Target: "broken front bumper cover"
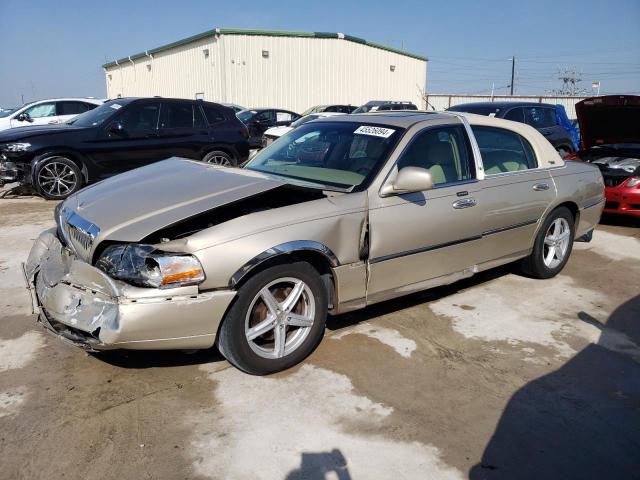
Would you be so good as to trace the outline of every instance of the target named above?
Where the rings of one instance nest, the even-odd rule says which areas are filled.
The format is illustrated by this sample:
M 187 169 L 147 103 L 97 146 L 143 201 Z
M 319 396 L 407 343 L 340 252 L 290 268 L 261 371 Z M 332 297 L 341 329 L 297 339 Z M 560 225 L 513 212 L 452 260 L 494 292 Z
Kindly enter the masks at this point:
M 137 349 L 189 349 L 210 348 L 214 343 L 218 327 L 236 292 L 231 290 L 207 292 L 198 292 L 197 286 L 180 287 L 169 289 L 140 288 L 112 279 L 100 270 L 76 258 L 58 239 L 54 228 L 43 232 L 35 242 L 23 270 L 32 298 L 34 312 L 38 312 L 38 322 L 51 333 L 87 350 L 94 351 L 118 348 Z

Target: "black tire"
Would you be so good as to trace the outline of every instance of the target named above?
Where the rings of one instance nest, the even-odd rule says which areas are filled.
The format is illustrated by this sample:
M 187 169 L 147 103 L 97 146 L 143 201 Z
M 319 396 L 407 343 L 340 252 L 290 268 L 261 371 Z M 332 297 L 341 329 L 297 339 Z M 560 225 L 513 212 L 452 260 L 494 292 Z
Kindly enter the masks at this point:
M 236 299 L 226 315 L 220 328 L 217 345 L 223 356 L 234 366 L 247 373 L 255 375 L 263 375 L 287 369 L 304 360 L 316 347 L 323 337 L 328 307 L 327 294 L 320 276 L 312 266 L 305 262 L 275 265 L 256 274 L 240 287 Z M 275 348 L 275 327 L 256 338 L 256 343 L 247 338 L 247 324 L 252 327 L 268 318 L 257 319 L 255 324 L 249 323 L 256 310 L 262 308 L 266 315 L 266 303 L 260 304 L 263 298 L 258 298 L 262 289 L 283 278 L 291 278 L 301 280 L 308 289 L 301 294 L 298 307 L 313 304 L 313 324 L 302 334 L 300 330 L 305 327 L 284 326 L 286 344 L 292 341 L 295 346 L 296 334 L 300 340 L 297 347 L 280 358 L 266 358 L 255 350 L 270 349 L 269 336 L 273 331 L 273 343 Z M 285 297 L 292 291 L 282 290 Z M 275 287 L 275 297 L 278 291 L 277 283 Z M 265 342 L 261 345 L 256 344 L 260 341 Z M 277 304 L 282 307 L 285 302 Z M 253 313 L 249 312 L 250 306 Z M 306 295 L 310 292 L 311 296 Z
M 81 171 L 78 165 L 66 156 L 50 154 L 36 157 L 37 166 L 34 175 L 34 185 L 38 193 L 46 199 L 55 200 L 63 200 L 77 191 L 83 186 L 83 179 Z
M 202 160 L 203 162 L 221 166 L 237 166 L 237 160 L 226 152 L 216 150 L 207 153 Z
M 558 207 L 550 213 L 544 221 L 539 231 L 535 240 L 533 250 L 529 257 L 522 260 L 520 264 L 520 268 L 523 273 L 534 278 L 543 279 L 551 278 L 558 274 L 565 266 L 570 256 L 574 240 L 575 230 L 575 220 L 571 211 L 565 207 Z M 565 220 L 569 230 L 568 244 L 561 260 L 557 265 L 548 265 L 545 261 L 545 254 L 548 253 L 548 246 L 545 246 L 545 241 L 552 225 L 558 220 L 562 221 L 561 219 Z

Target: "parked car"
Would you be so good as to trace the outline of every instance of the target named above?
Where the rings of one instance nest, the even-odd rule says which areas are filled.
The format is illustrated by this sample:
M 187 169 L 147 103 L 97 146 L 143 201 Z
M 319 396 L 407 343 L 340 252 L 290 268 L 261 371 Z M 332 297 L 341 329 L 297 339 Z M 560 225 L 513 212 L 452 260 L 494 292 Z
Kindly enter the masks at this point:
M 530 102 L 480 102 L 456 105 L 447 109 L 447 111 L 458 112 L 464 112 L 495 117 L 528 124 L 542 133 L 556 149 L 563 158 L 569 154 L 575 151 L 574 143 L 571 132 L 560 123 L 557 116 L 555 105 Z
M 281 109 L 263 108 L 261 109 L 248 109 L 237 113 L 237 117 L 247 126 L 249 133 L 249 142 L 250 148 L 262 148 L 262 136 L 267 129 L 277 126 L 287 126 L 300 117 L 297 113 Z
M 411 102 L 398 101 L 394 101 L 372 100 L 354 110 L 352 113 L 363 113 L 379 111 L 413 110 L 418 110 L 417 106 Z
M 29 103 L 4 115 L 4 112 L 0 112 L 0 130 L 5 130 L 18 127 L 65 123 L 80 114 L 93 109 L 102 104 L 103 100 L 88 98 L 60 98 L 37 101 Z
M 4 108 L 0 109 L 0 118 L 4 118 L 8 116 L 12 113 L 17 110 L 18 107 L 10 107 L 8 108 Z
M 267 146 L 283 135 L 308 122 L 319 119 L 339 115 L 344 115 L 344 113 L 330 112 L 321 112 L 303 116 L 288 126 L 273 127 L 265 131 L 262 144 L 263 148 Z
M 312 107 L 301 114 L 304 116 L 314 113 L 330 112 L 334 112 L 348 114 L 352 113 L 357 107 L 350 105 L 320 105 Z
M 110 101 L 77 117 L 66 124 L 12 129 L 0 133 L 0 182 L 19 182 L 33 186 L 38 193 L 49 199 L 64 199 L 84 186 L 116 174 L 174 156 L 183 157 L 223 165 L 234 165 L 244 161 L 248 156 L 248 131 L 229 108 L 199 100 L 186 100 L 155 98 L 123 98 Z
M 223 168 L 181 159 L 171 159 L 128 172 L 86 188 L 59 204 L 55 212 L 56 228 L 44 231 L 34 243 L 24 273 L 33 290 L 41 324 L 55 334 L 89 350 L 120 349 L 203 349 L 215 345 L 232 364 L 250 374 L 265 374 L 287 368 L 301 361 L 318 345 L 323 335 L 327 313 L 338 314 L 435 286 L 447 284 L 502 264 L 517 261 L 524 272 L 537 278 L 549 278 L 561 272 L 569 257 L 574 239 L 588 235 L 599 220 L 604 201 L 602 178 L 598 168 L 583 162 L 564 162 L 540 133 L 526 125 L 482 116 L 399 112 L 376 115 L 341 115 L 306 123 L 258 153 L 243 169 Z
M 592 163 L 600 168 L 604 179 L 606 200 L 604 213 L 621 214 L 640 217 L 640 127 L 638 121 L 640 117 L 640 96 L 613 95 L 588 98 L 576 104 L 576 111 L 580 127 L 582 142 L 580 151 L 570 157 Z

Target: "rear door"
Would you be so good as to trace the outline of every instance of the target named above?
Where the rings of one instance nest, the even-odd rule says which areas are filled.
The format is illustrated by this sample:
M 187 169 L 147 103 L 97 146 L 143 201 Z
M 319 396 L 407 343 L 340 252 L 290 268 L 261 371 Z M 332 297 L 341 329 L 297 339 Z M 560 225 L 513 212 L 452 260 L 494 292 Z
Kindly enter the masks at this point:
M 91 109 L 90 106 L 94 108 L 97 105 L 91 105 L 84 102 L 78 101 L 58 101 L 56 103 L 57 123 L 64 123 L 69 120 L 80 114 L 85 112 Z
M 503 128 L 480 126 L 471 126 L 481 153 L 485 175 L 480 196 L 485 207 L 482 213 L 481 223 L 483 240 L 478 246 L 477 254 L 479 263 L 520 255 L 531 247 L 538 223 L 555 196 L 555 188 L 549 170 L 545 168 L 539 168 L 535 151 L 527 140 L 516 132 Z
M 201 160 L 202 152 L 206 145 L 211 142 L 208 135 L 208 129 L 202 112 L 198 104 L 194 102 L 163 102 L 160 116 L 159 135 L 163 143 L 166 157 L 174 156 Z

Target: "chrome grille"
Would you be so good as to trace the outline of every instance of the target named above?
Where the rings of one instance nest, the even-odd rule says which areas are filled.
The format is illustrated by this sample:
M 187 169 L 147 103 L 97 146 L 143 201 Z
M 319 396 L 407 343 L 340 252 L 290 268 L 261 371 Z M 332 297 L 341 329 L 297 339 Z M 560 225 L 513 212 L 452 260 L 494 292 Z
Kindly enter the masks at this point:
M 66 207 L 63 206 L 57 219 L 59 227 L 66 244 L 77 256 L 89 263 L 94 240 L 98 235 L 100 230 L 97 226 L 85 219 Z

